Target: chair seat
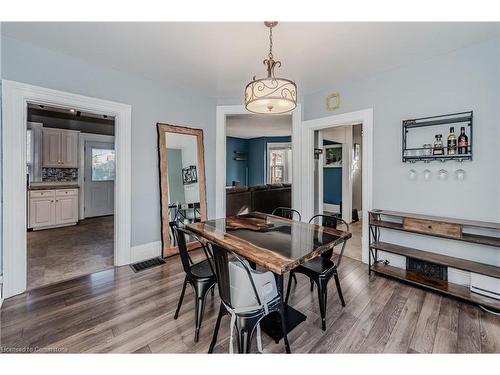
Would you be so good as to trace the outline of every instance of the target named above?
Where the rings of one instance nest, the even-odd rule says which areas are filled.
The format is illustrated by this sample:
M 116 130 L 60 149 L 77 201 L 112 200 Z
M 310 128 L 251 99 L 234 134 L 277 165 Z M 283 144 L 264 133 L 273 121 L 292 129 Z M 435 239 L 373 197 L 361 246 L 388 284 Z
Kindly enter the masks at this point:
M 334 269 L 335 263 L 331 259 L 325 258 L 318 256 L 307 261 L 295 269 L 296 272 L 309 274 L 312 273 L 318 274 L 322 274 Z
M 191 272 L 195 277 L 200 278 L 207 278 L 216 277 L 213 273 L 208 260 L 204 260 L 200 262 L 192 265 L 191 268 Z M 213 263 L 212 262 L 212 267 L 214 267 Z

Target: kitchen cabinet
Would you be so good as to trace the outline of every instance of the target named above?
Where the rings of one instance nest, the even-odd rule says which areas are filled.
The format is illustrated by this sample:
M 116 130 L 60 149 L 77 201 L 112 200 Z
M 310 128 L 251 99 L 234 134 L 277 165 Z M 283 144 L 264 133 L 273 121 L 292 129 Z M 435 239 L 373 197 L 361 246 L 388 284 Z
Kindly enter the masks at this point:
M 35 229 L 43 229 L 76 224 L 78 221 L 78 189 L 56 189 L 52 190 L 44 190 L 30 191 L 29 198 L 29 227 Z
M 63 168 L 78 168 L 79 131 L 48 128 L 43 127 L 42 135 L 42 167 Z

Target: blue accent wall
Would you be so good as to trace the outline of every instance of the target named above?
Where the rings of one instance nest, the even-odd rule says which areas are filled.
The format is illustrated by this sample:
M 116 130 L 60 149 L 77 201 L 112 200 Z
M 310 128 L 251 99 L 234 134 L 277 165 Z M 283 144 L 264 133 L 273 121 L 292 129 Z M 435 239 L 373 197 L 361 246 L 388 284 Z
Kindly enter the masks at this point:
M 245 139 L 233 137 L 227 137 L 226 140 L 226 186 L 231 186 L 233 180 L 238 181 L 244 186 L 247 185 L 248 156 L 248 139 Z M 236 157 L 243 157 L 247 158 L 247 161 L 238 161 L 233 159 Z M 244 152 L 246 155 L 238 155 L 233 151 Z
M 342 167 L 330 167 L 328 168 L 323 168 L 323 199 L 324 203 L 339 205 L 342 199 Z M 325 139 L 323 142 L 323 145 L 339 144 L 337 142 L 330 141 Z
M 249 139 L 244 139 L 233 137 L 226 137 L 226 185 L 231 185 L 232 181 L 236 180 L 240 181 L 242 185 L 254 186 L 259 185 L 266 184 L 266 155 L 268 143 L 274 143 L 291 142 L 291 136 L 283 137 L 261 137 Z M 247 152 L 247 161 L 234 161 L 234 150 Z M 246 167 L 248 170 L 248 183 L 246 183 L 245 176 Z
M 342 168 L 338 167 L 323 168 L 323 198 L 324 203 L 339 205 L 342 198 Z

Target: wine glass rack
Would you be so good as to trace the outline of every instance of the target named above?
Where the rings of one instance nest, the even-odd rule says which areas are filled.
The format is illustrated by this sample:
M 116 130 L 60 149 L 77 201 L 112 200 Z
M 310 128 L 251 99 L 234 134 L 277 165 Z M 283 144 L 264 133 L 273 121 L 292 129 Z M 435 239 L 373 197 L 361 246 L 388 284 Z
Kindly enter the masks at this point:
M 473 111 L 468 111 L 443 115 L 419 118 L 403 120 L 402 123 L 402 162 L 407 162 L 426 161 L 424 162 L 439 161 L 444 162 L 450 160 L 461 161 L 472 160 L 473 151 L 472 147 L 473 143 Z M 469 139 L 467 149 L 467 153 L 463 154 L 458 154 L 448 155 L 448 150 L 446 146 L 446 136 L 443 140 L 443 151 L 444 155 L 432 155 L 433 148 L 408 148 L 407 146 L 411 131 L 417 128 L 442 126 L 445 125 L 453 125 L 466 126 L 466 133 Z M 431 155 L 427 155 L 430 151 Z

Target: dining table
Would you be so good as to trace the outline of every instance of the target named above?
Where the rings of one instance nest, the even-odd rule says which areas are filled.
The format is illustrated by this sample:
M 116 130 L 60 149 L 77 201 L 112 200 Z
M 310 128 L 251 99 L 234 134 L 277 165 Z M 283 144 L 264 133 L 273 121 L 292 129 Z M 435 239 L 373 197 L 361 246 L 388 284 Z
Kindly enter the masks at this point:
M 252 266 L 257 267 L 270 271 L 274 274 L 278 290 L 282 299 L 284 295 L 284 285 L 283 278 L 286 273 L 307 261 L 345 242 L 352 236 L 350 232 L 305 222 L 297 221 L 259 212 L 252 212 L 248 214 L 187 224 L 187 229 L 209 241 L 246 259 Z M 281 327 L 279 313 L 271 313 L 261 321 L 261 329 L 277 342 L 284 336 Z M 305 320 L 307 316 L 283 302 L 284 306 L 286 330 L 290 332 Z

